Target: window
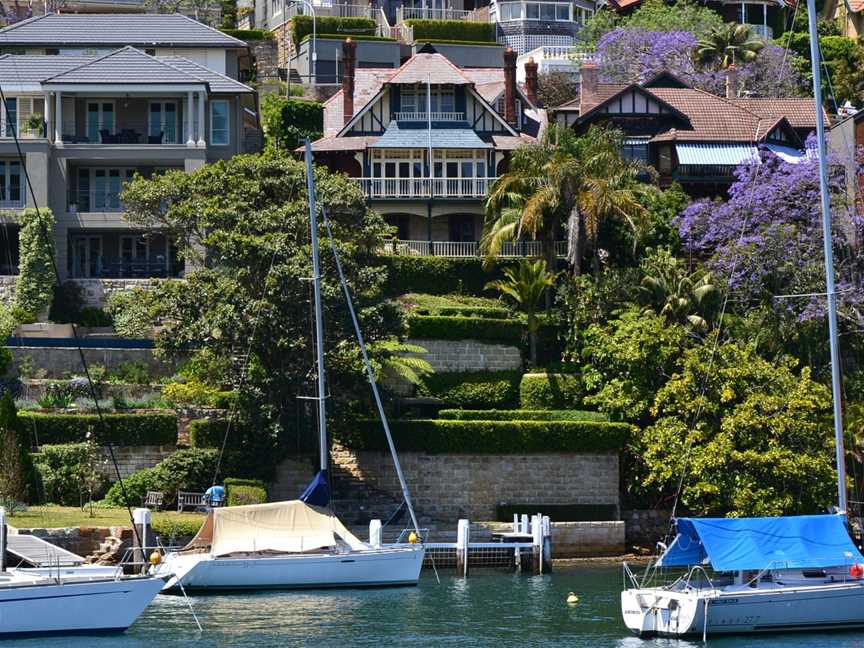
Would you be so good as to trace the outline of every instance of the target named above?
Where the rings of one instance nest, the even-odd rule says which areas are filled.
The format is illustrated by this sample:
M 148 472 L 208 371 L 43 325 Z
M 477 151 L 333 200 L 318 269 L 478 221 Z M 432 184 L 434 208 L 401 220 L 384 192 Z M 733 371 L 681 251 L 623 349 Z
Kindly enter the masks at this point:
M 148 48 L 144 50 L 147 55 L 155 57 L 156 55 L 156 50 L 151 48 Z
M 124 184 L 133 178 L 135 170 L 131 168 L 79 168 L 78 173 L 77 194 L 70 199 L 70 203 L 76 203 L 78 212 L 117 212 L 122 211 L 122 205 L 120 199 Z
M 556 20 L 561 21 L 566 21 L 570 20 L 570 6 L 566 4 L 556 4 L 555 7 L 555 16 Z
M 45 55 L 59 55 L 59 52 L 60 53 L 58 48 L 46 48 L 45 51 Z
M 229 142 L 229 125 L 228 100 L 212 100 L 210 103 L 210 143 L 213 145 L 227 145 Z
M 178 125 L 178 114 L 176 102 L 151 102 L 149 110 L 148 133 L 148 143 L 156 144 L 159 143 L 177 143 Z
M 427 102 L 431 105 L 431 112 L 455 112 L 455 92 L 452 86 L 433 85 L 428 98 L 429 88 L 425 84 L 416 86 L 402 86 L 401 93 L 401 112 L 413 112 L 426 114 Z
M 2 134 L 7 137 L 13 137 L 15 134 L 15 130 L 17 122 L 17 99 L 8 97 L 6 99 L 5 105 L 0 112 L 0 121 L 3 125 Z
M 632 138 L 634 139 L 625 139 L 622 152 L 622 155 L 625 159 L 633 161 L 639 161 L 647 164 L 649 159 L 648 143 L 647 139 Z
M 114 106 L 113 102 L 87 102 L 87 136 L 88 142 L 95 143 L 104 142 L 104 135 L 113 136 L 115 128 Z
M 22 207 L 23 203 L 21 179 L 21 171 L 20 162 L 16 161 L 4 161 L 0 160 L 0 207 Z
M 69 257 L 69 263 L 72 276 L 77 278 L 84 277 L 99 277 L 102 272 L 102 236 L 71 236 L 71 253 Z
M 416 87 L 412 86 L 402 86 L 401 91 L 401 112 L 418 112 L 417 103 L 417 96 Z

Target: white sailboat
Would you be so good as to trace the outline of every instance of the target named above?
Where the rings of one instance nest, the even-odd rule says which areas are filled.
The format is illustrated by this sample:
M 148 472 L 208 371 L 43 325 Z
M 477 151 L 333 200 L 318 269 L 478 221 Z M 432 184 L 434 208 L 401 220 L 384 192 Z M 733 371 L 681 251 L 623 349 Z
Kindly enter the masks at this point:
M 5 569 L 5 511 L 0 507 L 0 638 L 40 634 L 87 634 L 123 632 L 138 618 L 163 587 L 165 578 L 157 576 L 123 576 L 119 568 L 108 574 L 101 569 L 89 574 L 81 568 L 72 571 L 63 569 L 50 570 Z
M 183 550 L 168 554 L 154 572 L 168 576 L 165 589 L 215 590 L 393 586 L 417 584 L 425 553 L 423 545 L 372 546 L 357 539 L 328 508 L 330 493 L 327 477 L 328 457 L 325 398 L 323 334 L 318 239 L 311 148 L 307 139 L 306 146 L 307 188 L 309 197 L 315 316 L 320 469 L 299 500 L 258 505 L 213 509 L 198 534 Z M 420 533 L 410 496 L 392 440 L 377 387 L 335 247 L 334 254 L 342 285 L 407 507 L 418 539 Z
M 817 114 L 817 132 L 830 343 L 838 494 L 838 514 L 771 518 L 708 519 L 682 518 L 675 520 L 677 535 L 640 582 L 625 564 L 624 569 L 631 586 L 621 593 L 621 606 L 625 625 L 638 636 L 679 636 L 724 633 L 751 633 L 864 627 L 864 557 L 852 543 L 846 525 L 847 508 L 836 297 L 834 278 L 825 135 L 822 115 L 820 55 L 816 27 L 815 0 L 807 0 L 814 92 Z M 651 587 L 646 584 L 657 567 L 686 567 L 690 570 L 671 584 Z

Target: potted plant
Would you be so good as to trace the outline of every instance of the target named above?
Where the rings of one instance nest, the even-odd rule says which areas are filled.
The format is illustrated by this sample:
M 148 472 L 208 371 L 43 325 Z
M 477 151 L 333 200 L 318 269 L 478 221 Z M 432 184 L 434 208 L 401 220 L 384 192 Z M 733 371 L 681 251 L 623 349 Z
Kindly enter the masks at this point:
M 44 115 L 37 113 L 32 113 L 27 119 L 24 124 L 25 130 L 28 134 L 35 134 L 39 137 L 43 137 L 45 129 Z

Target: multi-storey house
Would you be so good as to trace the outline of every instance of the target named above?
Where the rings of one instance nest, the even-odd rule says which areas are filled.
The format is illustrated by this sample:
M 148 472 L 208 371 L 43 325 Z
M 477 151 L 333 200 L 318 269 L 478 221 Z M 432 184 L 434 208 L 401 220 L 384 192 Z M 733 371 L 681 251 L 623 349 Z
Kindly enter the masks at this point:
M 65 278 L 144 278 L 182 275 L 184 269 L 170 236 L 138 231 L 125 220 L 120 196 L 124 183 L 136 174 L 147 176 L 173 169 L 193 171 L 206 163 L 260 148 L 260 132 L 255 92 L 238 81 L 238 54 L 244 43 L 180 15 L 49 15 L 14 24 L 0 32 L 0 82 L 7 100 L 0 112 L 0 204 L 7 244 L 3 273 L 15 274 L 18 256 L 16 218 L 24 208 L 37 206 L 52 209 L 56 219 L 54 235 L 58 265 Z M 28 189 L 15 141 L 17 135 L 33 189 Z
M 344 47 L 345 72 L 342 89 L 325 104 L 325 135 L 312 145 L 316 161 L 357 179 L 368 196 L 371 206 L 397 227 L 399 241 L 392 244 L 400 252 L 457 256 L 476 256 L 484 215 L 484 203 L 493 181 L 506 170 L 510 153 L 518 146 L 535 141 L 545 127 L 545 112 L 536 107 L 536 74 L 523 89 L 516 85 L 515 54 L 511 49 L 504 54 L 504 67 L 460 69 L 441 54 L 416 54 L 396 70 L 355 68 L 354 42 L 349 40 Z

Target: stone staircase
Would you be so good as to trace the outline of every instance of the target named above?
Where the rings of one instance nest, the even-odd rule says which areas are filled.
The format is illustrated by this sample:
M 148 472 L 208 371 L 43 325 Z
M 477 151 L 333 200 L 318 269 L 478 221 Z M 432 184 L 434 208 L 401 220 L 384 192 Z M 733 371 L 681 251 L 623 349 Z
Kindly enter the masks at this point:
M 132 546 L 132 530 L 127 528 L 117 527 L 112 527 L 112 533 L 104 539 L 91 554 L 85 557 L 85 564 L 102 565 L 114 565 L 119 563 L 124 556 L 125 552 Z

